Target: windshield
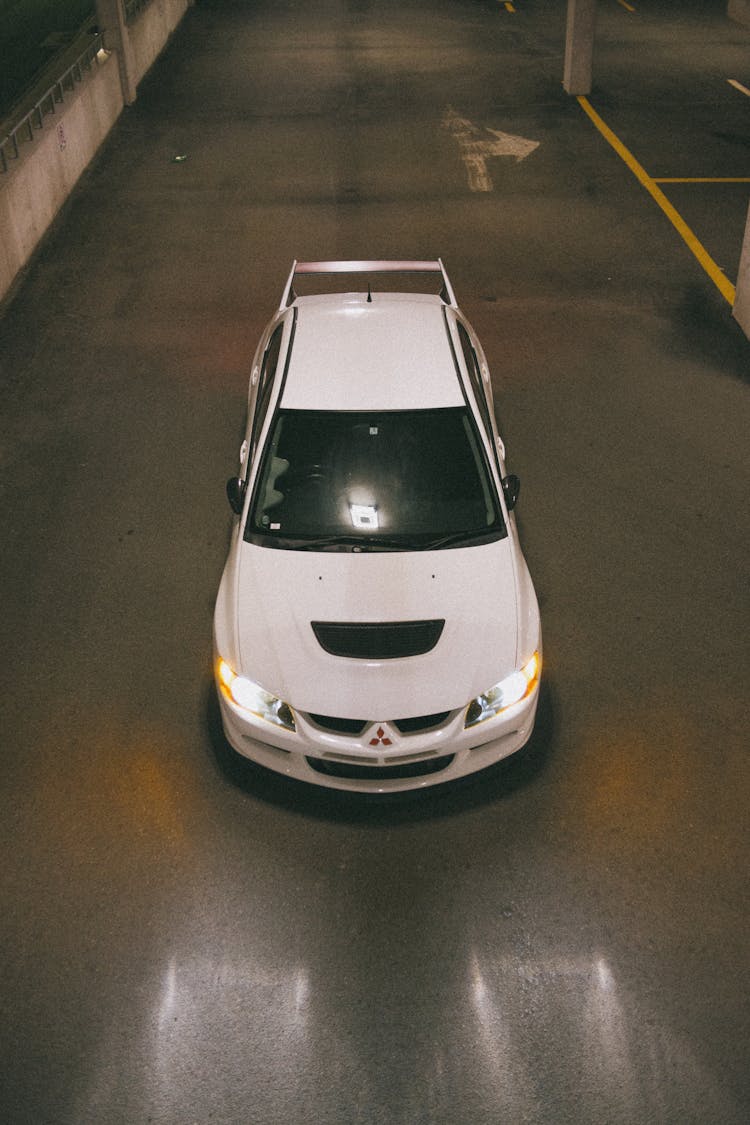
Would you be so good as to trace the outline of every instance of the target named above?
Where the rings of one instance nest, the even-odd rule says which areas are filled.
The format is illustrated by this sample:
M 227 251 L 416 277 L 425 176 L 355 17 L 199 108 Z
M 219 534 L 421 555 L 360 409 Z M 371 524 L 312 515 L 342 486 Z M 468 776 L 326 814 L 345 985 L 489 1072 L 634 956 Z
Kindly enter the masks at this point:
M 469 411 L 462 408 L 382 412 L 279 410 L 267 445 L 245 530 L 245 541 L 290 549 L 389 550 L 435 549 L 500 538 L 506 533 L 495 492 Z

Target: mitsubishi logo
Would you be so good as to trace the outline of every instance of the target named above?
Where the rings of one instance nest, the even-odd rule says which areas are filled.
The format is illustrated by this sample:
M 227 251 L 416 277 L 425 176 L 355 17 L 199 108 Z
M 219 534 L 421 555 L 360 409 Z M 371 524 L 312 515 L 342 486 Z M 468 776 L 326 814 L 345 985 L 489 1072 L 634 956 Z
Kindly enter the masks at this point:
M 376 732 L 376 736 L 369 741 L 369 746 L 377 746 L 379 745 L 388 746 L 392 745 L 392 740 L 385 735 L 385 731 L 382 726 L 379 726 Z

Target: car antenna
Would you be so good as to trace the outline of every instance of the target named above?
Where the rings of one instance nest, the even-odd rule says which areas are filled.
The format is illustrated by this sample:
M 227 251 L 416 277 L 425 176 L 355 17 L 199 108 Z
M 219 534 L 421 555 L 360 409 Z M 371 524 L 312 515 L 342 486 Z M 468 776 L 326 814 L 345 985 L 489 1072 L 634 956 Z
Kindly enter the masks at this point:
M 372 297 L 371 286 L 369 282 L 368 281 L 368 286 L 367 303 L 372 303 Z

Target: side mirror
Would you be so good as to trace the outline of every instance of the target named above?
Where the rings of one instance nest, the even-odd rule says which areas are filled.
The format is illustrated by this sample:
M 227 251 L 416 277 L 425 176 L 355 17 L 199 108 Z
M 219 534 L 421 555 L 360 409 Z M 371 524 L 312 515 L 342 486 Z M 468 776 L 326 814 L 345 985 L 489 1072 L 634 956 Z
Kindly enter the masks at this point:
M 234 513 L 238 515 L 242 514 L 246 489 L 246 483 L 242 478 L 232 477 L 227 481 L 226 490 L 228 501 Z
M 520 491 L 520 480 L 518 476 L 514 474 L 508 474 L 502 481 L 503 493 L 507 508 L 509 512 L 513 510 L 516 505 Z

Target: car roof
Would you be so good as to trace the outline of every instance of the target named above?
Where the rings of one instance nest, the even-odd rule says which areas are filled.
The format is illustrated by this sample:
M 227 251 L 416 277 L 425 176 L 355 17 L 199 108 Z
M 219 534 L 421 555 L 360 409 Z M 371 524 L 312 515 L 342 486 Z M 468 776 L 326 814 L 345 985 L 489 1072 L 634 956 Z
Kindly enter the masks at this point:
M 281 404 L 282 408 L 320 410 L 400 410 L 463 406 L 464 399 L 444 317 L 445 304 L 439 296 L 427 294 L 374 293 L 370 301 L 365 293 L 330 294 L 300 297 L 295 300 L 296 323 Z

